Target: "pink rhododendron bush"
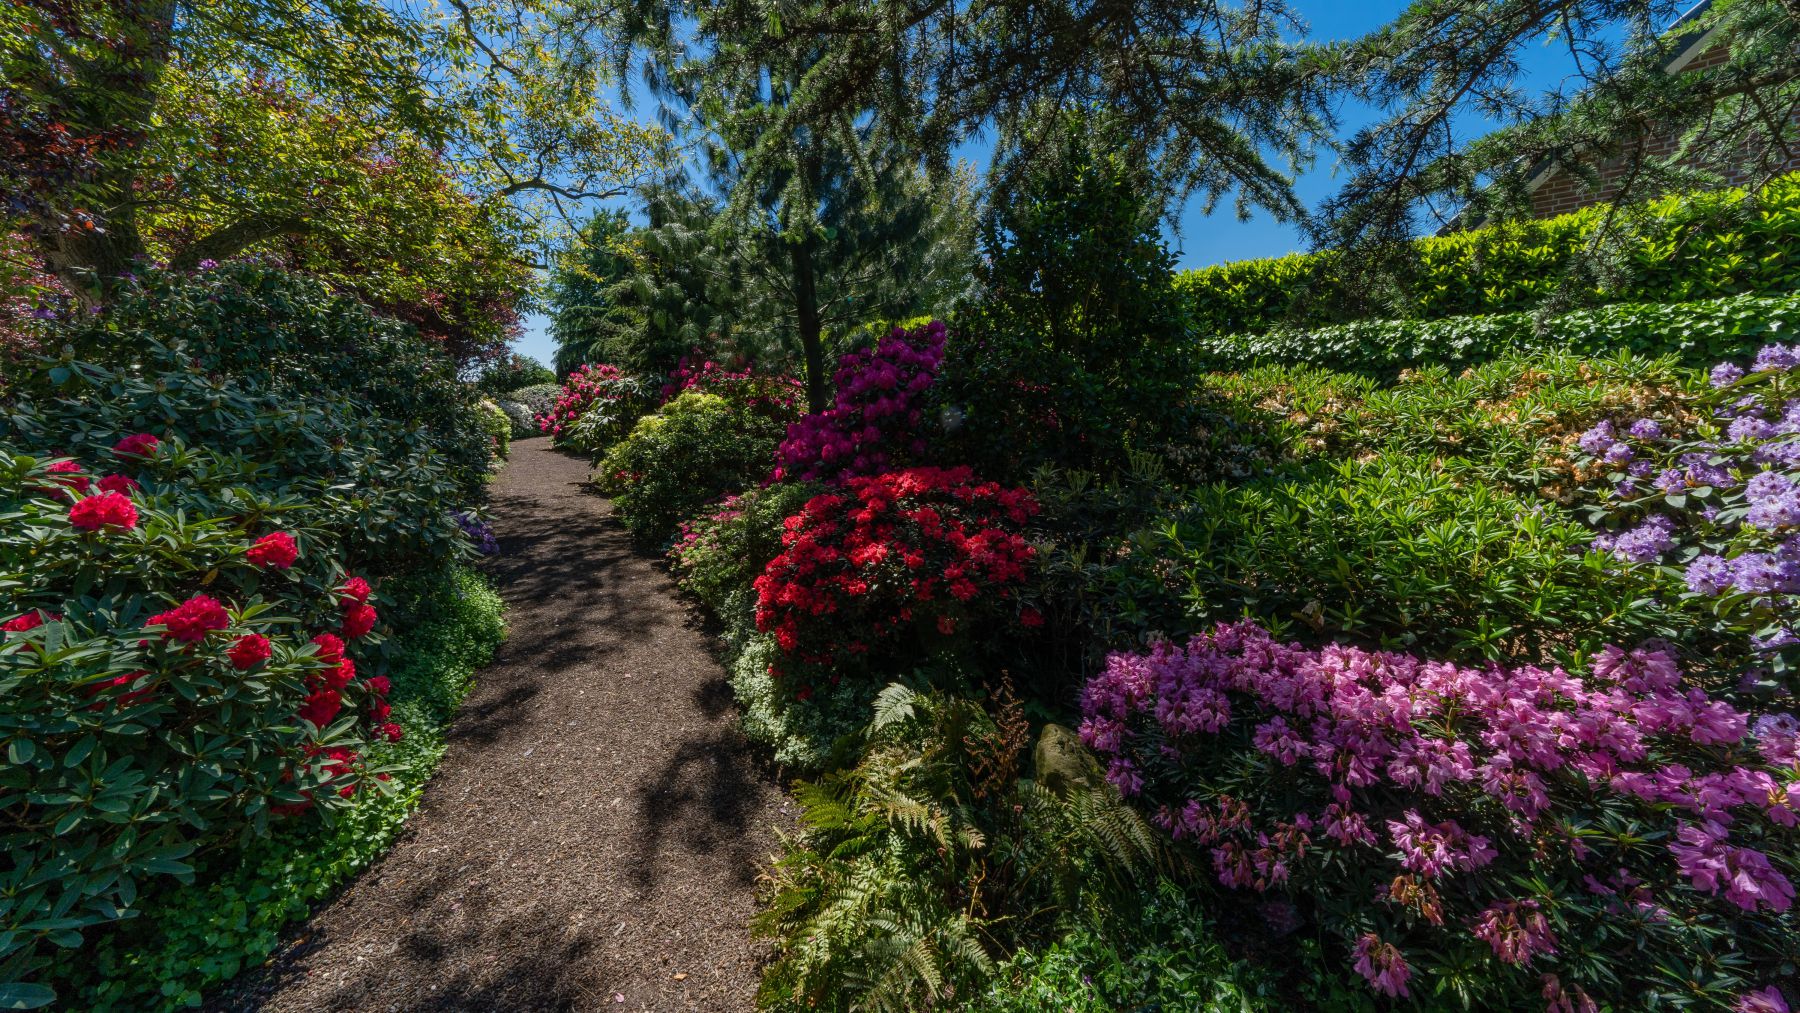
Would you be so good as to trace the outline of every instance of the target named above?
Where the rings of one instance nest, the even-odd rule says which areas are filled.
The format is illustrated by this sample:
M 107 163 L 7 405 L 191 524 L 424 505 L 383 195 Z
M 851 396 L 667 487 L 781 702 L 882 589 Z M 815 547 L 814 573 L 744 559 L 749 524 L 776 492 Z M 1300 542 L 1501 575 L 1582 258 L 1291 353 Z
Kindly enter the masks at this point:
M 629 432 L 632 426 L 652 406 L 642 382 L 611 365 L 596 364 L 578 367 L 566 379 L 553 405 L 536 419 L 540 432 L 550 435 L 557 446 L 596 456 Z
M 343 572 L 339 536 L 318 521 L 350 504 L 259 491 L 257 466 L 164 435 L 89 433 L 79 457 L 32 457 L 0 449 L 0 749 L 0 852 L 0 980 L 17 981 L 46 964 L 49 946 L 78 946 L 82 928 L 132 915 L 139 892 L 161 876 L 187 880 L 197 849 L 267 829 L 272 820 L 328 818 L 360 792 L 380 789 L 385 774 L 364 761 L 370 742 L 399 740 L 402 729 L 389 720 L 387 681 L 365 657 L 378 638 L 379 609 L 369 581 Z
M 1583 671 L 1533 667 L 1471 667 L 1337 645 L 1315 648 L 1277 641 L 1254 623 L 1223 624 L 1185 644 L 1114 655 L 1084 690 L 1081 736 L 1108 767 L 1108 779 L 1196 855 L 1205 875 L 1262 909 L 1273 925 L 1318 924 L 1375 992 L 1435 1007 L 1514 1008 L 1525 995 L 1553 1011 L 1687 1007 L 1699 996 L 1721 1009 L 1753 1009 L 1800 956 L 1800 930 L 1792 911 L 1800 862 L 1800 723 L 1790 713 L 1747 714 L 1691 685 L 1670 652 L 1657 646 L 1603 649 Z
M 782 551 L 755 581 L 757 629 L 774 637 L 784 660 L 776 668 L 796 698 L 809 696 L 818 677 L 831 679 L 952 646 L 1004 622 L 1042 623 L 1036 612 L 1021 610 L 1015 601 L 1034 553 L 1021 531 L 1038 506 L 1028 491 L 983 482 L 966 468 L 917 468 L 849 480 L 845 489 L 813 497 L 799 514 L 786 519 Z
M 791 426 L 778 452 L 777 480 L 812 480 L 840 483 L 856 476 L 879 474 L 921 460 L 929 447 L 921 433 L 928 393 L 944 357 L 947 329 L 941 321 L 908 330 L 896 327 L 870 350 L 842 355 L 832 381 L 836 391 L 833 408 L 807 415 Z

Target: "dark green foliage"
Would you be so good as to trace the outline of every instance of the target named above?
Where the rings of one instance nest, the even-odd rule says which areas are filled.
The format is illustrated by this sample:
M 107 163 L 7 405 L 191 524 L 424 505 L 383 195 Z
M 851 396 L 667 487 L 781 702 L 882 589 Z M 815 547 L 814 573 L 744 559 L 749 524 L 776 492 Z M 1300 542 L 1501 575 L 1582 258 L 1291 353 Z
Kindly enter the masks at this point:
M 1030 733 L 1016 700 L 1001 693 L 991 714 L 974 700 L 944 695 L 925 695 L 896 684 L 881 692 L 856 764 L 795 788 L 804 826 L 773 870 L 773 896 L 752 927 L 777 941 L 777 957 L 765 972 L 760 1000 L 777 1010 L 917 1010 L 971 995 L 994 973 L 996 963 L 1022 944 L 1043 941 L 1055 928 L 1056 911 L 1078 911 L 1158 865 L 1162 855 L 1158 834 L 1105 784 L 1060 796 L 1019 778 Z
M 1162 1010 L 1171 1013 L 1239 1013 L 1281 1009 L 1269 972 L 1227 954 L 1207 907 L 1171 880 L 1163 880 L 1093 920 L 1075 925 L 1067 934 L 1041 949 L 1020 951 L 999 968 L 988 990 L 962 1007 L 973 1013 L 1114 1013 L 1121 1010 Z
M 193 887 L 157 891 L 143 898 L 144 915 L 98 938 L 86 959 L 61 963 L 55 975 L 60 988 L 86 1008 L 176 1009 L 196 1005 L 203 991 L 262 961 L 277 948 L 283 929 L 386 851 L 422 798 L 422 788 L 446 750 L 444 732 L 479 668 L 486 664 L 504 634 L 500 600 L 475 571 L 455 567 L 442 572 L 423 573 L 385 589 L 396 600 L 391 612 L 401 633 L 383 645 L 392 684 L 393 717 L 408 730 L 401 743 L 381 746 L 375 759 L 390 771 L 396 791 L 365 798 L 331 826 L 290 826 L 242 847 L 209 853 Z
M 1124 448 L 1159 446 L 1184 430 L 1186 396 L 1197 376 L 1186 312 L 1166 282 L 1172 259 L 1160 239 L 1158 207 L 1145 198 L 1144 179 L 1121 150 L 1108 144 L 1100 121 L 1070 117 L 1053 139 L 1065 152 L 1060 172 L 1031 174 L 1019 191 L 993 207 L 982 231 L 986 262 L 980 272 L 981 296 L 957 310 L 938 391 L 945 402 L 963 414 L 949 457 L 972 462 L 986 478 L 1015 480 L 1042 462 L 1082 468 L 1116 461 Z
M 1618 279 L 1563 294 L 1563 278 L 1609 210 L 1601 206 L 1553 218 L 1494 227 L 1415 241 L 1408 250 L 1407 276 L 1388 289 L 1373 289 L 1336 254 L 1328 252 L 1230 263 L 1176 275 L 1175 284 L 1201 333 L 1219 335 L 1255 334 L 1279 328 L 1310 330 L 1363 319 L 1432 320 L 1462 315 L 1503 313 L 1532 309 L 1560 295 L 1586 302 L 1682 303 L 1736 294 L 1786 292 L 1800 287 L 1793 252 L 1800 243 L 1800 179 L 1785 176 L 1752 197 L 1731 190 L 1668 198 L 1647 207 L 1635 232 L 1623 238 Z M 1453 333 L 1414 353 L 1416 360 L 1461 350 Z M 1318 342 L 1318 350 L 1332 356 L 1354 355 L 1341 340 Z M 1711 355 L 1695 345 L 1696 360 Z M 1662 350 L 1687 352 L 1684 344 Z
M 1624 303 L 1543 319 L 1526 312 L 1451 317 L 1437 320 L 1367 320 L 1309 329 L 1278 329 L 1260 333 L 1205 336 L 1199 339 L 1200 354 L 1213 369 L 1238 369 L 1267 364 L 1305 365 L 1389 378 L 1402 369 L 1423 366 L 1454 368 L 1483 363 L 1510 353 L 1563 351 L 1592 356 L 1626 352 L 1647 356 L 1671 355 L 1696 368 L 1739 357 L 1768 341 L 1782 339 L 1800 329 L 1800 295 L 1743 295 L 1684 303 Z
M 748 589 L 770 561 L 781 553 L 785 518 L 799 514 L 807 501 L 826 490 L 818 483 L 783 483 L 745 490 L 741 495 L 731 496 L 680 525 L 680 535 L 670 550 L 670 560 L 680 587 L 696 596 L 716 613 L 723 613 L 732 594 Z
M 1564 352 L 1510 354 L 1478 367 L 1456 372 L 1438 365 L 1408 371 L 1391 386 L 1380 386 L 1363 376 L 1306 367 L 1262 367 L 1235 374 L 1208 374 L 1203 385 L 1208 399 L 1279 448 L 1279 457 L 1300 459 L 1322 456 L 1342 458 L 1386 451 L 1463 459 L 1484 479 L 1526 491 L 1539 490 L 1559 498 L 1573 492 L 1567 451 L 1575 436 L 1601 418 L 1623 411 L 1643 412 L 1680 406 L 1703 379 L 1668 358 L 1644 358 L 1623 353 L 1595 360 Z
M 759 483 L 773 470 L 775 450 L 795 416 L 792 411 L 777 409 L 767 414 L 751 410 L 745 401 L 689 390 L 638 422 L 627 438 L 613 446 L 595 466 L 595 484 L 613 499 L 625 524 L 643 543 L 660 546 L 674 536 L 680 521 L 696 516 L 708 502 Z
M 104 312 L 58 338 L 100 361 L 43 363 L 16 377 L 0 419 L 0 441 L 42 453 L 105 444 L 125 433 L 179 434 L 184 441 L 248 459 L 259 470 L 251 482 L 264 496 L 307 495 L 333 484 L 346 505 L 325 520 L 342 539 L 346 565 L 385 575 L 455 554 L 462 540 L 448 511 L 478 502 L 487 475 L 488 443 L 472 390 L 455 379 L 447 360 L 420 342 L 410 328 L 375 317 L 354 300 L 329 295 L 318 283 L 257 268 L 221 269 L 194 280 L 156 274 Z
M 1605 638 L 1628 643 L 1666 630 L 1667 614 L 1609 575 L 1603 556 L 1583 553 L 1591 533 L 1554 504 L 1503 491 L 1460 468 L 1394 453 L 1319 467 L 1290 477 L 1194 489 L 1164 523 L 1136 535 L 1129 558 L 1104 577 L 1119 620 L 1170 634 L 1199 631 L 1215 620 L 1252 616 L 1287 636 L 1354 639 L 1377 646 L 1419 650 L 1447 658 L 1539 658 L 1546 652 L 1597 646 Z
M 550 333 L 556 343 L 555 373 L 566 375 L 583 364 L 610 363 L 632 369 L 649 369 L 658 364 L 639 360 L 625 340 L 630 318 L 621 305 L 616 289 L 634 267 L 630 244 L 633 231 L 624 211 L 615 210 L 598 212 L 575 235 L 570 246 L 551 275 L 547 301 L 551 318 Z M 554 382 L 554 376 L 532 382 Z
M 476 389 L 485 396 L 498 400 L 505 399 L 518 389 L 535 385 L 555 383 L 557 378 L 555 372 L 532 358 L 516 352 L 510 352 L 484 365 L 474 382 Z

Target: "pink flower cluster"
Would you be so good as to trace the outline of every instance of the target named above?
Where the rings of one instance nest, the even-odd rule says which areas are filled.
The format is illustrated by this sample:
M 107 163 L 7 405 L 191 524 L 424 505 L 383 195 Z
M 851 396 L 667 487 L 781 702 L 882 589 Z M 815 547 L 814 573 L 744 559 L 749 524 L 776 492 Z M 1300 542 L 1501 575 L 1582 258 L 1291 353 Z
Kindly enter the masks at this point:
M 1554 667 L 1470 667 L 1339 645 L 1315 648 L 1281 642 L 1253 623 L 1223 624 L 1182 646 L 1164 642 L 1145 653 L 1116 653 L 1083 691 L 1082 739 L 1107 764 L 1107 776 L 1126 796 L 1150 795 L 1162 803 L 1155 819 L 1175 837 L 1210 849 L 1218 881 L 1233 888 L 1330 891 L 1347 862 L 1381 884 L 1376 894 L 1438 928 L 1452 899 L 1437 886 L 1452 876 L 1469 877 L 1492 902 L 1453 921 L 1515 967 L 1556 951 L 1556 938 L 1537 899 L 1493 895 L 1524 869 L 1562 865 L 1578 879 L 1586 868 L 1611 876 L 1617 891 L 1588 874 L 1589 891 L 1647 915 L 1718 894 L 1743 913 L 1780 915 L 1791 908 L 1795 888 L 1773 855 L 1792 851 L 1800 812 L 1800 767 L 1792 762 L 1793 719 L 1781 714 L 1760 720 L 1752 742 L 1747 715 L 1687 684 L 1672 654 L 1662 648 L 1603 649 L 1585 679 Z M 1644 821 L 1662 837 L 1661 854 L 1636 852 L 1637 871 L 1662 883 L 1659 899 L 1640 878 L 1602 860 L 1568 825 L 1599 805 Z M 1366 935 L 1357 942 L 1359 970 L 1382 992 L 1403 995 L 1408 971 L 1387 943 Z M 1380 848 L 1391 843 L 1386 873 L 1374 855 L 1350 859 L 1346 849 Z M 1454 895 L 1465 905 L 1472 890 L 1464 885 Z
M 536 421 L 541 432 L 556 436 L 576 420 L 596 401 L 617 399 L 626 395 L 616 387 L 629 377 L 616 367 L 606 364 L 582 365 L 574 370 L 564 382 L 562 391 L 549 411 L 537 417 Z
M 871 350 L 843 355 L 833 379 L 836 390 L 834 407 L 805 417 L 791 426 L 778 452 L 774 480 L 819 480 L 840 484 L 852 477 L 882 473 L 924 456 L 928 445 L 919 433 L 923 420 L 923 397 L 934 381 L 942 361 L 947 332 L 944 323 L 936 321 L 912 330 L 894 329 Z

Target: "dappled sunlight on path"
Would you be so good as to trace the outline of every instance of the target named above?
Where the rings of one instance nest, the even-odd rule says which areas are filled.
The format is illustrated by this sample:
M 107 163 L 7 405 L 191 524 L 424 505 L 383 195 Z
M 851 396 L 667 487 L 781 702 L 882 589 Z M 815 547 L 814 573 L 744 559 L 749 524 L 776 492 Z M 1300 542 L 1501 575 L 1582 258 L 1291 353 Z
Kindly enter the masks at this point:
M 394 850 L 309 922 L 271 969 L 248 981 L 215 1008 L 281 1010 L 736 1010 L 752 1008 L 758 953 L 746 937 L 757 864 L 773 849 L 773 826 L 787 819 L 785 799 L 735 730 L 730 691 L 702 633 L 664 574 L 608 518 L 610 503 L 585 491 L 585 466 L 536 439 L 518 442 L 493 491 L 494 526 L 503 550 L 490 568 L 509 607 L 509 638 L 463 707 L 450 734 L 450 751 L 411 825 Z

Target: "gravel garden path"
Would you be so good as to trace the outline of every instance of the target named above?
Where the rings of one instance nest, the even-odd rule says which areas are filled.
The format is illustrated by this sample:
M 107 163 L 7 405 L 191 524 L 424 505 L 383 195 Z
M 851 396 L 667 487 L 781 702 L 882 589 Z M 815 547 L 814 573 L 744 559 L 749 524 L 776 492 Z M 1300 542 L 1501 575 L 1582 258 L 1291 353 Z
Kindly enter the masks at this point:
M 584 463 L 551 451 L 542 438 L 519 441 L 492 489 L 493 524 L 503 550 L 490 569 L 509 607 L 509 637 L 465 704 L 451 732 L 449 752 L 397 847 L 313 917 L 271 968 L 251 978 L 227 1003 L 230 1009 L 279 1011 L 566 1010 L 742 1010 L 752 1008 L 760 951 L 746 937 L 757 867 L 774 850 L 774 826 L 792 822 L 792 806 L 734 728 L 731 692 L 692 611 L 678 599 L 669 580 L 608 518 L 610 503 L 586 491 Z

